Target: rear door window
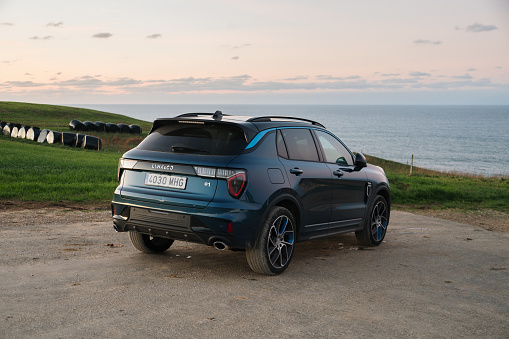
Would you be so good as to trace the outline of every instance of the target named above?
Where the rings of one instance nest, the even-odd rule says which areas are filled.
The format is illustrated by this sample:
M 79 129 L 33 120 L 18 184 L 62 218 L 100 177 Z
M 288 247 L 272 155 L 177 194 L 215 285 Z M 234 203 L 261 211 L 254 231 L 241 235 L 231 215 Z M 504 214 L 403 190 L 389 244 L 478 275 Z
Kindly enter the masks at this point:
M 244 150 L 247 145 L 244 133 L 240 128 L 231 125 L 221 124 L 176 123 L 163 126 L 153 132 L 138 145 L 138 149 L 153 151 L 181 153 L 188 153 L 206 155 L 234 155 L 239 154 Z
M 312 135 L 310 129 L 281 129 L 288 154 L 289 159 L 295 160 L 314 161 L 319 161 L 317 149 Z

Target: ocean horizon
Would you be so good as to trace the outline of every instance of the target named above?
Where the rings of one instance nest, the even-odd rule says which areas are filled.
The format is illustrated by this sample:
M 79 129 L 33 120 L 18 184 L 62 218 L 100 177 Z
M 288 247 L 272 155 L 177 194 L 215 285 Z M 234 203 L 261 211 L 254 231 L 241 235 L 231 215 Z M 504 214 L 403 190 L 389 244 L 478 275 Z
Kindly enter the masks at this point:
M 158 118 L 173 117 L 179 114 L 191 112 L 213 112 L 220 109 L 224 114 L 248 116 L 259 116 L 272 115 L 293 116 L 318 121 L 339 137 L 351 150 L 410 165 L 412 155 L 414 155 L 414 166 L 449 172 L 457 172 L 485 176 L 509 176 L 509 105 L 321 105 L 203 104 L 71 104 L 66 106 L 86 108 L 119 114 L 151 122 Z

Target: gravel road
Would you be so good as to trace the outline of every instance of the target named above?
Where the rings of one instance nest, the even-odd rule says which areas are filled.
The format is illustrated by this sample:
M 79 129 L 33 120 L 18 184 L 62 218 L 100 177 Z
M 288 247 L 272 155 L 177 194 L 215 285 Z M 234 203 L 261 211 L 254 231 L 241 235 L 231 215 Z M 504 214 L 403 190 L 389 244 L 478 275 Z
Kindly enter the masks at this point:
M 496 232 L 469 225 L 397 211 L 393 212 L 385 243 L 376 248 L 358 247 L 352 234 L 298 244 L 292 264 L 284 274 L 274 277 L 258 275 L 249 269 L 243 252 L 219 251 L 209 247 L 177 241 L 164 255 L 148 255 L 140 253 L 131 246 L 125 233 L 114 233 L 108 212 L 90 212 L 56 209 L 0 211 L 0 338 L 171 338 L 256 338 L 279 337 L 307 338 L 412 337 L 446 338 L 457 337 L 509 337 L 509 233 Z

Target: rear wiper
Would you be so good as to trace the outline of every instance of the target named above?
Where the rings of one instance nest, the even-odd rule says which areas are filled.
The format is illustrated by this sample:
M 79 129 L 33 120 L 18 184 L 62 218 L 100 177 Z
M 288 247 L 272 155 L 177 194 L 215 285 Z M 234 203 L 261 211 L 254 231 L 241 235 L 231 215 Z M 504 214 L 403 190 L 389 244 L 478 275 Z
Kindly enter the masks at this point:
M 199 149 L 197 148 L 185 146 L 172 146 L 172 151 L 174 152 L 193 153 L 209 153 L 208 151 Z

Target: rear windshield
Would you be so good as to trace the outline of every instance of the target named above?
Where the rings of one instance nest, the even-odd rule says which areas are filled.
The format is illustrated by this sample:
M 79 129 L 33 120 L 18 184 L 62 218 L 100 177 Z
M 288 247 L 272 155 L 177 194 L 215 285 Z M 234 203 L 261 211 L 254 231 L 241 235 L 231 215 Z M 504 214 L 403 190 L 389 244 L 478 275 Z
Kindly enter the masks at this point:
M 149 135 L 138 145 L 138 149 L 163 152 L 186 153 L 209 155 L 236 155 L 241 153 L 247 145 L 244 133 L 240 128 L 234 126 L 222 124 L 203 124 L 178 123 L 160 127 Z

